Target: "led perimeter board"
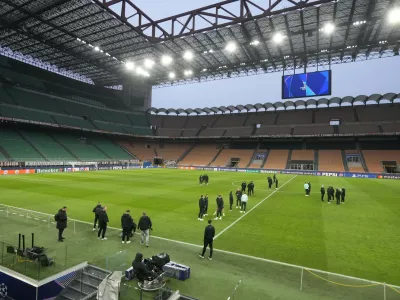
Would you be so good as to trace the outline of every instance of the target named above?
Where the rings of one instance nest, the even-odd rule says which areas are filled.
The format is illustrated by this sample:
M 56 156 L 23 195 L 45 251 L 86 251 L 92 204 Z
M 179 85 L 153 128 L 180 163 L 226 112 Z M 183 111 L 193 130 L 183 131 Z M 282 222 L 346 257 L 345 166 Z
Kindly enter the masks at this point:
M 322 71 L 282 76 L 282 98 L 287 99 L 309 97 L 331 95 L 331 71 L 330 70 L 326 71 Z

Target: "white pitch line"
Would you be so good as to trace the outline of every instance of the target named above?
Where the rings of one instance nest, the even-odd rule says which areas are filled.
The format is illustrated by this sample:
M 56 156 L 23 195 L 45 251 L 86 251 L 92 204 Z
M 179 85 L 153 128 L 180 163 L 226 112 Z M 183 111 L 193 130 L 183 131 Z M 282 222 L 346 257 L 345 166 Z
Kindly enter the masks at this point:
M 263 199 L 253 207 L 251 209 L 236 220 L 214 237 L 214 241 L 215 240 L 226 231 L 229 229 L 243 218 L 247 215 L 253 210 L 263 203 L 263 202 L 269 198 L 277 192 L 288 183 L 292 180 L 298 176 L 296 175 L 292 177 L 287 181 L 281 185 L 281 186 L 266 197 Z

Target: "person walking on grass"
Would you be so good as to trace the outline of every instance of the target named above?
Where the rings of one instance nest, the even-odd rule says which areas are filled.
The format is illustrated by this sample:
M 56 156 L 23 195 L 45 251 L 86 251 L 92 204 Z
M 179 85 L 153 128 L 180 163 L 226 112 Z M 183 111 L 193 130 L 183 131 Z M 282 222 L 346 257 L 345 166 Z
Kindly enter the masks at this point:
M 107 236 L 106 238 L 105 235 L 107 228 L 107 224 L 109 221 L 107 213 L 107 207 L 103 207 L 103 208 L 99 213 L 99 224 L 98 239 L 105 240 L 107 240 Z
M 199 221 L 203 221 L 203 217 L 205 209 L 205 201 L 203 196 L 202 194 L 199 200 L 199 210 L 198 219 Z
M 234 200 L 233 196 L 232 191 L 230 191 L 229 196 L 230 211 L 232 211 L 233 202 Z
M 151 220 L 146 214 L 146 212 L 143 212 L 138 224 L 138 227 L 141 231 L 141 240 L 140 245 L 143 245 L 144 242 L 146 242 L 146 247 L 149 247 L 149 233 L 151 229 L 152 231 L 152 224 Z
M 54 218 L 56 222 L 56 227 L 58 230 L 58 240 L 59 242 L 63 242 L 65 238 L 62 236 L 65 229 L 66 227 L 67 229 L 67 207 L 64 206 L 63 208 L 58 211 Z
M 208 259 L 211 261 L 212 260 L 213 248 L 213 241 L 215 234 L 215 230 L 214 226 L 211 225 L 212 221 L 213 220 L 208 220 L 208 224 L 205 229 L 204 234 L 204 244 L 202 252 L 199 256 L 200 258 L 204 259 L 204 257 L 207 247 L 211 248 L 210 249 L 210 254 Z

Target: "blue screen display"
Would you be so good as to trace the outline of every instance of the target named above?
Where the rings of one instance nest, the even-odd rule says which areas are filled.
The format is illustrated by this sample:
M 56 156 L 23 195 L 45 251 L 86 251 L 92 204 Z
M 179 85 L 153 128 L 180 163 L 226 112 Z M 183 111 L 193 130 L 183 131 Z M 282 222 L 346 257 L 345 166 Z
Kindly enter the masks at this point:
M 330 95 L 331 93 L 331 72 L 330 70 L 324 71 L 307 73 L 290 75 L 286 75 L 282 77 L 282 98 L 286 99 L 317 96 Z

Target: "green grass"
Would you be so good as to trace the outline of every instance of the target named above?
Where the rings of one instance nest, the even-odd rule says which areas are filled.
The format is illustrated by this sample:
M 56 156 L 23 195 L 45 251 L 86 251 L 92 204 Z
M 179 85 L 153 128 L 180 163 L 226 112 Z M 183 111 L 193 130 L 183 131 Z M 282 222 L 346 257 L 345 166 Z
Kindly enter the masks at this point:
M 69 218 L 92 222 L 92 209 L 98 201 L 108 206 L 109 226 L 119 227 L 120 215 L 128 208 L 137 222 L 142 211 L 146 211 L 153 221 L 154 236 L 200 245 L 205 224 L 197 220 L 199 194 L 209 193 L 210 199 L 210 211 L 214 211 L 216 195 L 220 193 L 224 196 L 226 215 L 222 221 L 213 221 L 218 234 L 242 216 L 236 208 L 229 212 L 228 205 L 228 194 L 243 180 L 255 180 L 255 196 L 249 198 L 248 213 L 215 240 L 215 247 L 219 249 L 377 281 L 400 285 L 400 271 L 398 267 L 400 242 L 397 231 L 400 225 L 400 204 L 398 200 L 400 185 L 396 180 L 383 180 L 279 175 L 281 188 L 277 192 L 267 189 L 266 174 L 209 172 L 210 186 L 200 186 L 198 182 L 199 171 L 155 169 L 154 170 L 104 171 L 85 173 L 67 173 L 0 177 L 0 203 L 53 214 L 62 206 L 67 205 Z M 26 235 L 33 231 L 37 233 L 37 243 L 49 247 L 61 266 L 66 267 L 86 260 L 101 266 L 105 265 L 105 257 L 126 249 L 128 265 L 136 252 L 141 251 L 146 255 L 153 255 L 160 252 L 168 252 L 173 260 L 191 266 L 193 275 L 185 282 L 172 280 L 169 286 L 200 299 L 226 299 L 239 279 L 244 281 L 235 299 L 375 299 L 383 297 L 382 286 L 367 288 L 352 288 L 329 283 L 305 271 L 303 279 L 303 293 L 299 292 L 301 270 L 254 259 L 217 251 L 212 262 L 197 259 L 198 247 L 152 238 L 150 249 L 142 248 L 135 237 L 134 243 L 123 246 L 117 238 L 117 233 L 109 231 L 110 240 L 104 242 L 96 240 L 89 225 L 78 225 L 74 235 L 71 221 L 65 235 L 67 239 L 65 244 L 57 244 L 55 228 L 16 216 L 0 217 L 0 241 L 15 244 L 16 232 L 23 231 Z M 320 201 L 319 188 L 321 184 L 347 188 L 346 204 L 339 206 Z M 334 282 L 353 285 L 362 285 L 366 283 L 332 276 L 322 276 Z M 303 190 L 304 181 L 312 181 L 312 197 L 304 197 Z M 386 299 L 400 299 L 400 294 L 388 289 Z M 129 299 L 135 292 L 132 287 L 122 298 Z M 255 209 L 250 209 L 262 201 Z

